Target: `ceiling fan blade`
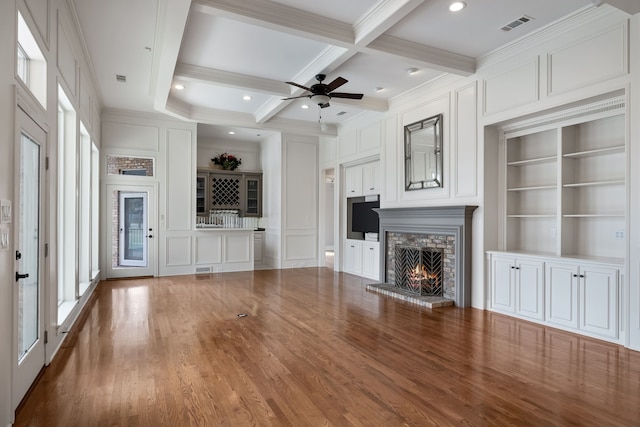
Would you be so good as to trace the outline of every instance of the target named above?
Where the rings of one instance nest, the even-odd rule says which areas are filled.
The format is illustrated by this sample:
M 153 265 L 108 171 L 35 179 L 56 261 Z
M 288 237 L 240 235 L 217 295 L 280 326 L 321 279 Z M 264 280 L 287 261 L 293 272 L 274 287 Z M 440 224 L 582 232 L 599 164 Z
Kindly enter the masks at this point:
M 333 92 L 329 95 L 333 98 L 339 98 L 354 99 L 358 99 L 358 100 L 363 98 L 363 94 L 347 93 L 337 92 Z
M 298 96 L 285 98 L 280 99 L 282 100 L 289 100 L 303 98 L 309 97 L 309 95 L 302 95 Z
M 303 89 L 309 91 L 311 91 L 311 89 L 309 88 L 294 82 L 284 82 L 287 84 L 295 86 Z
M 319 104 L 320 108 L 326 108 L 330 106 L 329 102 L 323 104 Z
M 349 81 L 341 77 L 337 77 L 337 78 L 327 85 L 327 92 L 330 92 L 334 90 L 348 82 Z

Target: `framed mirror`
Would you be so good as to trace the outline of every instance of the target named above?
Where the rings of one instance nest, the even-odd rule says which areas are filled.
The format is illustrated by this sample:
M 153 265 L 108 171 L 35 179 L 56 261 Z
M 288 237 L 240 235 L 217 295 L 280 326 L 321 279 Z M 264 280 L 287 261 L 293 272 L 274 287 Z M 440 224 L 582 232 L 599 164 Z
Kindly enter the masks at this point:
M 405 187 L 406 191 L 433 188 L 439 188 L 443 187 L 442 174 L 443 165 L 442 146 L 443 114 L 439 115 L 405 126 L 404 131 L 405 175 Z

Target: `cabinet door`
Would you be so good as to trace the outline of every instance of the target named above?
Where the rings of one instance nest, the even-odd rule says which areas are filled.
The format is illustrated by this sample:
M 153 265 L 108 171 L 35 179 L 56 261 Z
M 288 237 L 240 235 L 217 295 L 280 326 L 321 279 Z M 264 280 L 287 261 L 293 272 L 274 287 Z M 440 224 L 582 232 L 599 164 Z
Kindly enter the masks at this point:
M 516 274 L 516 278 L 515 282 L 516 288 L 516 297 L 515 312 L 519 315 L 528 317 L 533 319 L 544 320 L 544 263 L 539 261 L 531 260 L 518 260 L 515 270 Z
M 346 197 L 355 197 L 362 196 L 362 166 L 354 166 L 346 169 L 345 174 L 345 189 Z
M 260 232 L 255 232 L 254 235 L 254 263 L 258 263 L 258 264 L 262 263 L 263 259 L 263 251 L 264 233 Z
M 593 266 L 582 266 L 580 273 L 580 284 L 579 288 L 580 296 L 580 329 L 584 331 L 611 338 L 617 338 L 619 329 L 618 324 L 618 270 Z
M 347 272 L 359 275 L 362 274 L 362 242 L 354 240 L 347 240 L 345 250 L 345 264 L 344 268 L 345 272 Z
M 379 280 L 379 264 L 380 266 L 379 257 L 379 246 L 380 246 L 378 242 L 370 242 L 364 241 L 362 247 L 363 245 L 362 254 L 362 274 L 367 277 L 371 278 L 375 280 Z
M 375 161 L 362 166 L 362 189 L 363 195 L 375 195 L 380 194 L 381 180 L 380 161 Z
M 496 256 L 492 258 L 492 291 L 491 296 L 492 308 L 503 311 L 514 312 L 515 305 L 514 286 L 514 278 L 515 258 L 501 257 Z
M 261 197 L 262 189 L 261 180 L 261 176 L 255 175 L 245 175 L 244 188 L 245 192 L 244 197 L 244 216 L 251 217 L 257 217 L 261 216 L 261 210 L 262 206 Z
M 207 215 L 209 212 L 209 173 L 198 173 L 196 181 L 196 213 L 199 215 Z
M 562 326 L 574 328 L 578 328 L 578 266 L 564 263 L 548 262 L 545 267 L 545 306 L 546 320 L 550 323 Z

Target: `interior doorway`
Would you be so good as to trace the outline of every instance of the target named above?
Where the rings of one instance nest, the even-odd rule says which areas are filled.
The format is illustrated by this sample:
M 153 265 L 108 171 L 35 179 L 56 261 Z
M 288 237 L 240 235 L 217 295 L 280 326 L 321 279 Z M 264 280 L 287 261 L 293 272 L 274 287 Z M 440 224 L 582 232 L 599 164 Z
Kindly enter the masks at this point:
M 335 266 L 335 244 L 334 240 L 335 228 L 335 173 L 335 169 L 327 169 L 324 171 L 323 184 L 323 210 L 322 214 L 323 220 L 323 228 L 322 238 L 324 253 L 325 266 L 333 270 Z

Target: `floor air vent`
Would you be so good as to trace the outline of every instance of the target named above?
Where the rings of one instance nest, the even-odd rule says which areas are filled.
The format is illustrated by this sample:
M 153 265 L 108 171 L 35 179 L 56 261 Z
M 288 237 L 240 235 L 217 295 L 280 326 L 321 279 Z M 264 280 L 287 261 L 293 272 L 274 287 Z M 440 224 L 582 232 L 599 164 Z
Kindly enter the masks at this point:
M 197 274 L 210 273 L 212 272 L 212 268 L 210 267 L 196 267 L 195 273 Z
M 512 30 L 520 26 L 533 20 L 534 18 L 524 15 L 523 16 L 511 22 L 500 28 L 503 31 L 507 32 Z

